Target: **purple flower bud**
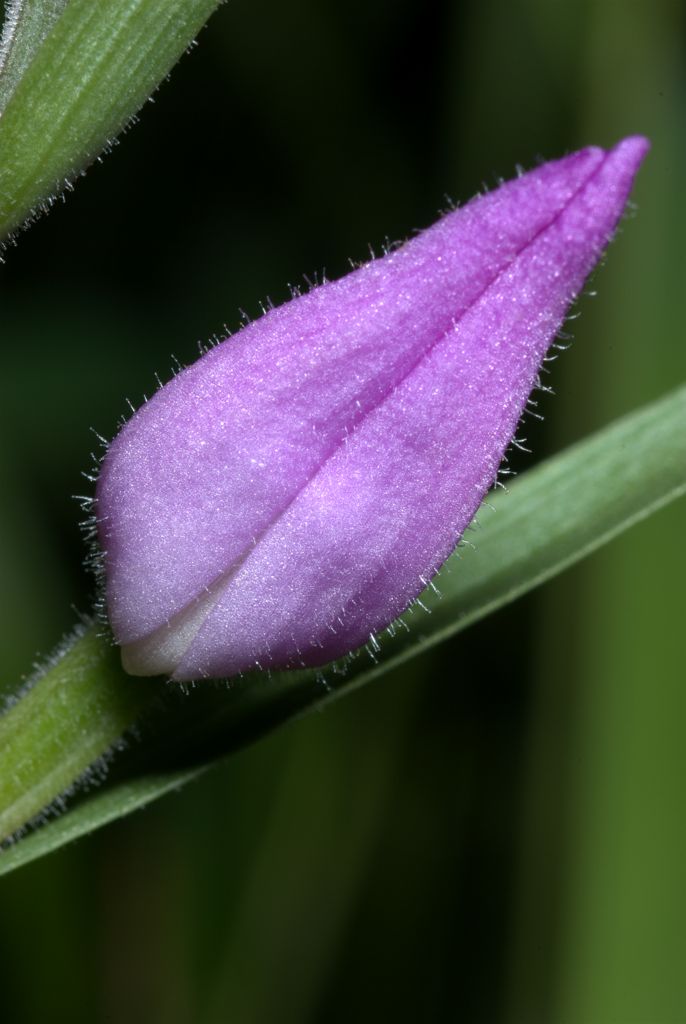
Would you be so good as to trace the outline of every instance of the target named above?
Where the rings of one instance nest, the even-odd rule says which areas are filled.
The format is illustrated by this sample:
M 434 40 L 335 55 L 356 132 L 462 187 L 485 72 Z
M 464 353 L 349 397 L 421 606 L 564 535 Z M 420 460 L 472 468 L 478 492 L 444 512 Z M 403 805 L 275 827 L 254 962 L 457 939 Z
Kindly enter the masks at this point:
M 254 668 L 321 665 L 354 649 L 402 613 L 450 554 L 494 480 L 545 355 L 574 297 L 611 237 L 648 143 L 632 136 L 607 153 L 594 147 L 542 166 L 451 213 L 395 251 L 266 314 L 174 378 L 137 412 L 110 446 L 97 486 L 97 511 L 106 572 L 109 617 L 127 669 L 141 675 L 167 673 L 177 680 L 227 676 Z

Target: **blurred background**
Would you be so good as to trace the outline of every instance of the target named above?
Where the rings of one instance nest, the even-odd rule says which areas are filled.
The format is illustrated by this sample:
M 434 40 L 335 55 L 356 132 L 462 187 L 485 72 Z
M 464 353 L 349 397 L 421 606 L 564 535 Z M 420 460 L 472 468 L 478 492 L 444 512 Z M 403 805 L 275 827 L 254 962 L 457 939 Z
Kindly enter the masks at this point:
M 385 1020 L 597 1024 L 678 1024 L 686 1021 L 686 696 L 683 641 L 686 564 L 683 502 L 660 513 L 559 579 L 395 674 L 235 755 L 188 789 L 0 881 L 0 992 L 6 1021 L 288 1024 Z M 110 438 L 122 413 L 170 373 L 172 355 L 191 362 L 200 342 L 240 324 L 239 307 L 254 317 L 267 296 L 278 304 L 304 273 L 338 276 L 356 259 L 431 222 L 449 196 L 463 201 L 523 166 L 593 143 L 605 146 L 632 132 L 649 134 L 654 146 L 633 194 L 639 213 L 627 219 L 574 324 L 575 344 L 555 365 L 543 425 L 526 424 L 533 455 L 519 457 L 520 469 L 686 380 L 683 303 L 686 262 L 686 12 L 676 0 L 424 0 L 289 0 L 232 0 L 214 18 L 133 129 L 53 212 L 19 240 L 1 268 L 3 391 L 0 407 L 0 604 L 3 691 L 11 691 L 91 603 L 92 583 L 82 566 L 78 502 L 98 432 Z

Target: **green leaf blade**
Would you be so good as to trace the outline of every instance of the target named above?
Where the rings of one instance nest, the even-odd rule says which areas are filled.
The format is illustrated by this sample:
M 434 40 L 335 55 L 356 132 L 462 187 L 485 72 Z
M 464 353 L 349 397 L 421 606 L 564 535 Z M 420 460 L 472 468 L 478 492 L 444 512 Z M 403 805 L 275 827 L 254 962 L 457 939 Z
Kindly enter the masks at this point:
M 0 44 L 0 111 L 4 110 L 10 98 L 43 42 L 50 32 L 69 0 L 13 0 L 7 5 Z
M 318 672 L 258 673 L 232 682 L 229 689 L 200 686 L 182 699 L 158 682 L 133 681 L 110 661 L 107 673 L 85 674 L 82 682 L 93 716 L 82 720 L 79 733 L 84 767 L 92 747 L 85 747 L 99 729 L 101 742 L 106 737 L 101 722 L 110 720 L 112 707 L 121 707 L 123 690 L 135 694 L 148 718 L 144 755 L 130 778 L 109 784 L 0 855 L 0 875 L 161 796 L 199 773 L 207 763 L 247 743 L 273 727 L 375 679 L 540 584 L 661 507 L 686 493 L 686 386 L 624 418 L 523 475 L 507 493 L 492 497 L 496 512 L 483 508 L 475 548 L 451 556 L 437 579 L 441 597 L 429 590 L 421 597 L 431 614 L 416 611 L 406 618 L 410 628 L 383 638 L 376 665 L 361 651 L 344 672 L 327 671 L 325 687 Z M 63 681 L 57 688 L 66 724 L 85 698 Z M 0 781 L 12 773 L 14 763 L 2 746 L 2 729 L 16 709 L 0 720 Z M 41 714 L 41 694 L 52 686 L 49 672 L 37 686 L 33 716 Z M 90 644 L 93 652 L 106 643 L 90 630 L 78 643 Z M 12 742 L 22 745 L 21 735 Z
M 656 403 L 623 418 L 596 434 L 525 474 L 511 489 L 511 494 L 498 493 L 490 498 L 496 514 L 483 508 L 479 516 L 482 526 L 475 536 L 476 551 L 467 551 L 459 561 L 454 555 L 446 565 L 452 570 L 450 579 L 443 575 L 446 601 L 456 603 L 458 614 L 472 621 L 512 600 L 567 568 L 636 523 L 686 493 L 686 389 L 682 388 Z
M 5 238 L 42 210 L 47 209 L 114 138 L 125 127 L 192 42 L 220 0 L 72 0 L 56 20 L 14 86 L 0 121 L 0 237 Z

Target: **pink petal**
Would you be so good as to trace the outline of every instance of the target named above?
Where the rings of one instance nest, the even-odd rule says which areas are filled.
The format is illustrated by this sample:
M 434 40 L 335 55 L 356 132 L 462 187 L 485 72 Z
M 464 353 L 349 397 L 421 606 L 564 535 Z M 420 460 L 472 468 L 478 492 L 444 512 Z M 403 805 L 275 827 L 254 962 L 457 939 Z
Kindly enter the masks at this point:
M 269 313 L 217 347 L 169 383 L 134 416 L 111 445 L 96 491 L 105 559 L 109 615 L 129 670 L 142 674 L 167 671 L 177 679 L 224 676 L 255 667 L 320 665 L 353 649 L 401 614 L 451 552 L 494 480 L 544 356 L 572 300 L 612 234 L 648 142 L 630 137 L 606 154 L 595 147 L 545 165 L 450 214 L 398 250 Z

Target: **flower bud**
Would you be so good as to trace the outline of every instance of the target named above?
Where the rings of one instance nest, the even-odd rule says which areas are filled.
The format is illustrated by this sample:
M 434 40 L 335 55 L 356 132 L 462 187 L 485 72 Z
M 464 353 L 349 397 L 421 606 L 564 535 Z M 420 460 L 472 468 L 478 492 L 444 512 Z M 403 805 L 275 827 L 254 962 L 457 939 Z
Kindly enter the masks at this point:
M 177 680 L 230 676 L 250 668 L 319 666 L 355 649 L 403 612 L 450 554 L 495 478 L 549 346 L 573 300 L 615 229 L 648 142 L 633 136 L 607 152 L 593 147 L 544 165 L 449 214 L 398 249 L 265 314 L 178 374 L 135 414 L 109 447 L 97 486 L 97 510 L 105 567 L 108 614 L 127 669 L 136 675 L 167 674 Z

